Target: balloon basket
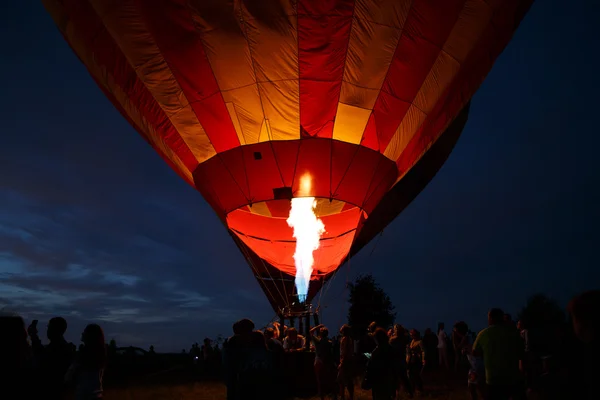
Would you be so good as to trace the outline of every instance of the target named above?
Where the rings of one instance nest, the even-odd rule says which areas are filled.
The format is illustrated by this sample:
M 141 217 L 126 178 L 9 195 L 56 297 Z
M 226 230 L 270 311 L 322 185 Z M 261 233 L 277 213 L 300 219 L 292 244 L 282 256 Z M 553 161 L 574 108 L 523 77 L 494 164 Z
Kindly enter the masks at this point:
M 317 387 L 314 366 L 315 353 L 310 350 L 310 331 L 311 327 L 319 325 L 319 321 L 318 310 L 314 308 L 312 304 L 305 301 L 306 297 L 299 296 L 294 294 L 288 303 L 288 306 L 283 307 L 279 312 L 280 326 L 295 327 L 299 333 L 305 337 L 305 351 L 284 354 L 284 360 L 285 364 L 283 369 L 285 386 L 294 397 L 299 396 L 303 397 L 315 395 Z
M 305 344 L 306 350 L 310 350 L 310 334 L 311 324 L 315 326 L 319 325 L 319 319 L 317 310 L 314 309 L 311 303 L 303 301 L 306 297 L 304 295 L 304 299 L 300 296 L 294 295 L 288 306 L 281 309 L 279 314 L 280 324 L 282 326 L 295 327 L 306 339 Z

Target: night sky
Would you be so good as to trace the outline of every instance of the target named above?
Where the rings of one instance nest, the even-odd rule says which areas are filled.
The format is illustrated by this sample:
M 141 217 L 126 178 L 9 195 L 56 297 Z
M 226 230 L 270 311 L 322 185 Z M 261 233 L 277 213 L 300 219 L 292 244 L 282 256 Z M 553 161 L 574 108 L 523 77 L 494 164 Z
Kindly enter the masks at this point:
M 260 328 L 273 317 L 272 309 L 227 232 L 200 194 L 181 180 L 139 136 L 105 98 L 61 36 L 39 1 L 26 0 L 1 2 L 0 40 L 2 45 L 0 119 L 0 307 L 20 313 L 28 321 L 38 319 L 43 327 L 51 316 L 62 315 L 69 321 L 68 339 L 78 343 L 81 330 L 89 322 L 101 323 L 108 339 L 115 338 L 120 345 L 156 346 L 157 351 L 178 351 L 207 336 L 230 335 L 232 322 L 245 316 L 253 319 Z M 488 307 L 498 306 L 515 315 L 528 296 L 540 291 L 552 296 L 563 306 L 577 292 L 598 287 L 600 276 L 598 265 L 600 178 L 597 157 L 600 140 L 598 122 L 600 89 L 597 22 L 600 9 L 596 1 L 537 1 L 473 100 L 469 122 L 445 166 L 414 202 L 375 240 L 339 272 L 323 301 L 323 321 L 335 330 L 344 321 L 346 312 L 344 284 L 360 273 L 373 273 L 396 305 L 398 323 L 423 329 L 441 320 L 451 323 L 463 318 L 476 330 L 484 326 Z

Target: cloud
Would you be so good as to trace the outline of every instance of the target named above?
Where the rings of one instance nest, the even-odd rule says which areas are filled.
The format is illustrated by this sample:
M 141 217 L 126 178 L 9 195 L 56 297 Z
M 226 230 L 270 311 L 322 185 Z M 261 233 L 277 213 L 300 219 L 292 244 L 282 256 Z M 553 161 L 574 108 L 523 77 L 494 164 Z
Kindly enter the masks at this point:
M 175 340 L 170 344 L 179 350 L 182 340 L 193 333 L 197 339 L 204 334 L 196 329 L 190 329 L 189 322 L 218 324 L 225 327 L 231 324 L 233 316 L 240 312 L 224 308 L 214 298 L 183 288 L 173 280 L 168 284 L 137 276 L 127 276 L 111 272 L 99 272 L 79 266 L 70 266 L 63 271 L 51 271 L 30 273 L 13 260 L 10 269 L 4 267 L 9 264 L 5 256 L 0 263 L 0 268 L 4 271 L 0 280 L 0 308 L 7 308 L 20 313 L 27 318 L 46 319 L 56 315 L 66 316 L 70 324 L 81 329 L 87 322 L 100 322 L 110 337 L 121 336 L 120 340 L 127 338 L 131 345 L 146 346 L 151 342 L 156 342 L 159 338 L 146 333 L 164 331 L 160 326 L 166 324 L 173 329 L 185 329 L 179 340 Z M 73 341 L 77 334 L 77 328 L 68 330 Z M 188 337 L 188 342 L 195 339 Z
M 119 206 L 97 201 L 63 205 L 54 204 L 56 193 L 49 197 L 35 198 L 48 192 L 29 191 L 19 192 L 13 189 L 0 189 L 0 304 L 20 313 L 26 318 L 43 321 L 57 315 L 66 316 L 69 322 L 69 340 L 78 342 L 78 334 L 89 322 L 98 322 L 104 327 L 107 337 L 118 339 L 121 343 L 142 346 L 163 344 L 163 350 L 177 350 L 206 336 L 214 337 L 219 333 L 228 334 L 233 321 L 246 316 L 267 320 L 271 317 L 269 307 L 240 256 L 235 253 L 235 248 L 218 222 L 213 225 L 207 224 L 207 218 L 198 216 L 197 205 L 193 206 L 192 211 L 171 205 L 171 201 L 156 193 L 149 202 L 131 201 L 126 195 Z M 223 245 L 207 238 L 218 236 L 219 231 L 226 240 Z M 190 223 L 189 215 L 193 216 L 200 224 Z M 239 290 L 229 291 L 232 286 Z

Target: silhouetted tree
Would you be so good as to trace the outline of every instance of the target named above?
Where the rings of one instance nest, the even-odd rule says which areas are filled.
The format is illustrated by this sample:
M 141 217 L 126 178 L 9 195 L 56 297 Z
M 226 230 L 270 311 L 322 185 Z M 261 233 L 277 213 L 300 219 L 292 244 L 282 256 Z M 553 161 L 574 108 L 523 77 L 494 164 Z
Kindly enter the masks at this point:
M 381 327 L 387 328 L 394 324 L 395 316 L 394 307 L 388 295 L 379 286 L 371 274 L 359 275 L 353 283 L 348 284 L 349 292 L 349 300 L 350 305 L 348 313 L 348 322 L 356 335 L 361 336 L 367 329 L 369 324 L 374 321 Z
M 539 329 L 552 328 L 565 323 L 565 314 L 561 307 L 552 299 L 543 294 L 537 294 L 529 298 L 525 306 L 523 307 L 518 316 L 528 329 Z
M 556 345 L 557 337 L 556 339 L 557 328 L 565 324 L 565 314 L 561 307 L 554 300 L 543 294 L 536 294 L 528 299 L 526 304 L 518 315 L 519 319 L 529 331 L 529 338 L 531 350 L 540 355 L 552 353 Z

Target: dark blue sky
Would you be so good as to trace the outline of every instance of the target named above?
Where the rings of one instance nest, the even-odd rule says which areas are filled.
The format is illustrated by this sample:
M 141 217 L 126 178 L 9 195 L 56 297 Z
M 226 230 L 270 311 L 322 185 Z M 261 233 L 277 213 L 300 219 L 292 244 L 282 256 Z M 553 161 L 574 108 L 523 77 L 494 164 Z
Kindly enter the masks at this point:
M 274 315 L 239 251 L 200 194 L 179 179 L 112 107 L 65 43 L 39 1 L 25 0 L 1 3 L 0 40 L 2 46 L 0 120 L 0 305 L 44 324 L 50 316 L 64 315 L 70 323 L 68 339 L 76 341 L 85 323 L 98 321 L 120 344 L 156 345 L 158 350 L 177 350 L 207 336 L 230 334 L 232 321 L 247 316 L 261 326 Z M 452 322 L 463 318 L 476 329 L 483 327 L 487 308 L 498 305 L 515 314 L 531 293 L 545 292 L 564 304 L 577 292 L 598 287 L 600 275 L 598 264 L 600 181 L 597 154 L 600 141 L 598 122 L 600 89 L 597 23 L 600 7 L 591 1 L 537 1 L 474 99 L 469 122 L 450 159 L 422 194 L 387 228 L 375 248 L 370 245 L 340 272 L 324 299 L 323 321 L 334 328 L 342 324 L 346 312 L 344 282 L 362 272 L 372 272 L 396 304 L 399 323 L 423 329 L 441 320 Z

